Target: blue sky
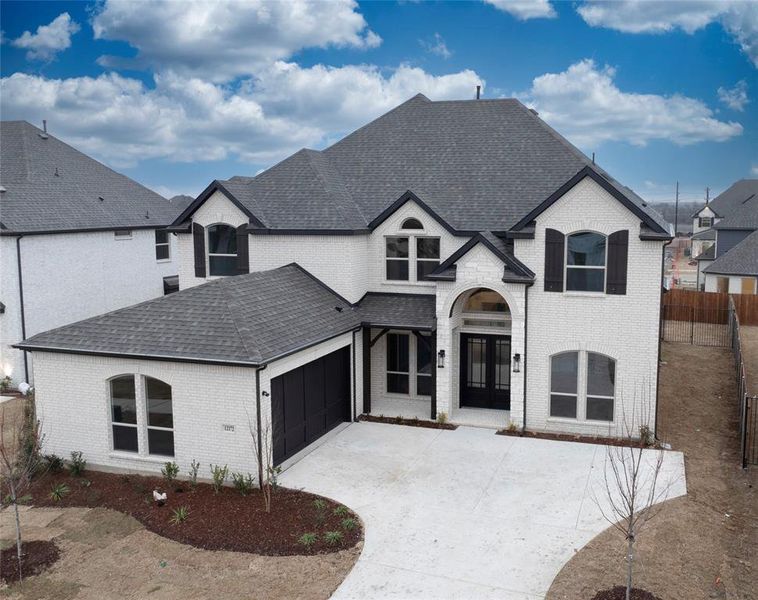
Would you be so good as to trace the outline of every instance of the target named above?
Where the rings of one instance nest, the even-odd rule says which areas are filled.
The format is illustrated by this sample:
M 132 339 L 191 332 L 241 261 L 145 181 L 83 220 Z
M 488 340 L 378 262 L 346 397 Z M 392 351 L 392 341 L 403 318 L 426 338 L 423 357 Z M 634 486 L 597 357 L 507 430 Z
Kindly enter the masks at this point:
M 112 1 L 100 2 L 1 2 L 1 107 L 3 119 L 26 119 L 38 126 L 45 117 L 52 133 L 163 194 L 198 194 L 212 179 L 256 173 L 302 147 L 321 148 L 420 91 L 433 99 L 473 98 L 475 84 L 482 82 L 486 98 L 517 96 L 588 154 L 596 152 L 598 163 L 649 200 L 672 199 L 675 180 L 680 180 L 683 199 L 701 199 L 707 185 L 717 194 L 737 178 L 758 177 L 758 112 L 755 101 L 758 59 L 758 2 L 679 2 L 551 2 L 547 0 L 492 0 L 488 2 L 309 2 L 227 2 L 219 6 L 200 3 Z

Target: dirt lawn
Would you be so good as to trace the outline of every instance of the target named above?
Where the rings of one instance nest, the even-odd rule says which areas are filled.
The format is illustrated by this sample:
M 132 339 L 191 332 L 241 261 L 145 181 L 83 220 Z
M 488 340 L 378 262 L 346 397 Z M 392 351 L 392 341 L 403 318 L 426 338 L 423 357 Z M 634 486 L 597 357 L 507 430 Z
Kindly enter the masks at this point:
M 662 357 L 664 364 L 661 370 L 659 427 L 661 437 L 685 454 L 688 496 L 666 502 L 659 515 L 647 525 L 638 538 L 635 586 L 646 589 L 666 600 L 698 600 L 702 599 L 755 600 L 758 587 L 758 467 L 744 472 L 740 467 L 736 391 L 732 358 L 728 349 L 664 343 Z M 547 595 L 548 600 L 589 600 L 598 590 L 624 583 L 624 541 L 616 529 L 608 529 L 575 554 L 556 577 Z
M 751 395 L 758 395 L 758 326 L 740 326 L 740 333 L 743 355 L 743 360 L 745 364 L 748 387 L 748 393 Z
M 328 598 L 351 569 L 359 554 L 362 545 L 333 554 L 306 556 L 273 557 L 234 552 L 201 550 L 166 539 L 148 531 L 132 517 L 108 509 L 96 508 L 25 508 L 22 517 L 26 540 L 55 539 L 61 551 L 61 559 L 45 573 L 25 580 L 22 584 L 0 590 L 0 598 L 47 600 L 107 600 L 120 598 L 170 600 L 243 599 L 279 599 L 283 598 L 316 599 Z M 3 511 L 0 516 L 0 543 L 7 544 L 14 536 L 14 528 L 9 513 Z

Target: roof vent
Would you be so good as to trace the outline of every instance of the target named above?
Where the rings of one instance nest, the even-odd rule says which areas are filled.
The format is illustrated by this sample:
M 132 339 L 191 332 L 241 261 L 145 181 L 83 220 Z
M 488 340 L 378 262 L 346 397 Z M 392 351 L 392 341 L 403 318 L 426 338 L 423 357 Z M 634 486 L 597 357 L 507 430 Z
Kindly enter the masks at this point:
M 150 218 L 149 211 L 150 210 L 146 210 L 145 217 L 147 219 L 149 219 Z
M 54 175 L 55 177 L 59 177 L 60 176 L 59 173 L 57 166 L 55 169 Z
M 0 193 L 5 193 L 7 191 L 5 187 L 4 186 L 0 186 Z
M 104 197 L 100 196 L 98 196 L 98 200 L 102 202 L 103 200 L 104 202 Z
M 481 85 L 477 85 L 476 88 L 476 99 L 478 100 L 480 99 Z
M 535 116 L 539 116 L 538 110 L 537 112 L 534 108 L 529 108 L 529 111 L 535 115 Z
M 41 139 L 48 139 L 47 130 L 47 122 L 48 121 L 44 120 L 42 121 L 43 125 L 43 132 L 38 134 Z
M 340 313 L 343 312 L 343 307 L 339 306 L 337 306 L 336 305 L 335 310 Z

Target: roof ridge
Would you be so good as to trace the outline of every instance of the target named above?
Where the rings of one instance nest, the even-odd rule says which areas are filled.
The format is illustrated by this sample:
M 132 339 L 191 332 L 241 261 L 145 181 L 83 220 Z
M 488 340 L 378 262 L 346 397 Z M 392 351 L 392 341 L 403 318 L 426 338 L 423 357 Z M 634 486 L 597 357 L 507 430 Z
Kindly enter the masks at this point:
M 339 176 L 344 193 L 346 197 L 352 205 L 354 209 L 360 216 L 364 224 L 368 224 L 368 220 L 352 197 L 351 191 L 344 181 L 344 175 L 330 159 L 328 156 L 317 150 L 306 150 L 306 156 L 313 169 L 314 173 L 327 192 L 331 192 L 333 187 L 324 177 L 320 167 L 314 159 L 317 156 L 328 164 L 335 173 Z M 350 216 L 345 208 L 340 201 L 339 194 L 328 193 L 337 211 L 347 220 Z
M 228 285 L 220 285 L 221 291 L 226 300 L 224 307 L 225 311 L 229 314 L 230 319 L 237 333 L 239 340 L 249 359 L 255 362 L 260 362 L 260 353 L 259 349 L 255 349 L 257 353 L 254 357 L 246 341 L 246 337 L 242 333 L 235 314 L 231 309 L 232 303 L 238 305 L 239 301 L 236 295 L 231 295 L 227 289 L 235 279 L 232 278 L 217 280 Z

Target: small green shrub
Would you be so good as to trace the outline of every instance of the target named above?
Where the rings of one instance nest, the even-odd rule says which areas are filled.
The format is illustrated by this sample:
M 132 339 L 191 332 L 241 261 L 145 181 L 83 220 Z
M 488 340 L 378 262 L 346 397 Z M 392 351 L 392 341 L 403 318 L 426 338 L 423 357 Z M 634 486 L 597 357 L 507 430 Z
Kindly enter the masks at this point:
M 306 547 L 310 547 L 318 541 L 318 536 L 314 533 L 304 533 L 299 539 L 300 544 Z
M 645 425 L 641 425 L 639 429 L 640 439 L 643 445 L 648 446 L 652 446 L 655 442 L 655 438 L 652 430 L 649 426 Z
M 443 411 L 442 411 L 437 414 L 437 422 L 441 424 L 445 424 L 448 420 L 448 416 L 447 412 Z
M 514 433 L 518 431 L 518 426 L 514 421 L 510 420 L 509 420 L 507 425 L 506 430 L 511 433 Z
M 317 511 L 322 511 L 326 508 L 326 504 L 325 500 L 318 498 L 313 501 L 313 505 Z
M 86 466 L 87 461 L 84 459 L 81 451 L 71 452 L 71 458 L 69 464 L 69 470 L 72 476 L 80 476 L 84 473 Z
M 357 521 L 353 518 L 349 517 L 348 518 L 344 518 L 341 522 L 342 527 L 346 530 L 350 531 L 356 529 L 358 525 Z
M 89 479 L 84 478 L 80 480 L 80 486 L 86 488 L 90 487 L 92 483 Z
M 226 480 L 228 475 L 228 465 L 221 466 L 211 464 L 210 467 L 212 476 L 214 493 L 219 494 Z
M 176 462 L 170 461 L 165 463 L 163 468 L 161 469 L 161 473 L 166 484 L 167 488 L 171 489 L 175 482 L 179 472 L 179 468 Z
M 57 502 L 61 500 L 64 496 L 68 494 L 70 490 L 66 484 L 62 483 L 58 483 L 52 487 L 50 495 L 51 499 Z
M 4 393 L 10 390 L 11 386 L 12 380 L 10 376 L 6 376 L 1 379 L 0 380 L 0 392 Z
M 343 539 L 343 534 L 339 531 L 327 531 L 324 535 L 324 540 L 330 545 L 335 545 L 341 543 Z
M 338 505 L 333 511 L 333 514 L 337 516 L 344 516 L 348 514 L 348 510 L 346 506 L 342 505 Z
M 186 521 L 189 515 L 189 509 L 185 506 L 181 506 L 173 510 L 172 515 L 169 521 L 170 523 L 175 525 L 180 524 Z
M 246 474 L 233 472 L 232 475 L 233 484 L 236 490 L 243 496 L 245 496 L 253 490 L 254 486 L 254 480 L 251 474 Z
M 189 475 L 189 482 L 192 489 L 195 489 L 197 486 L 197 480 L 200 463 L 193 459 L 190 466 Z
M 59 473 L 63 470 L 65 465 L 64 460 L 60 457 L 54 454 L 46 454 L 43 458 L 45 469 L 52 473 Z

